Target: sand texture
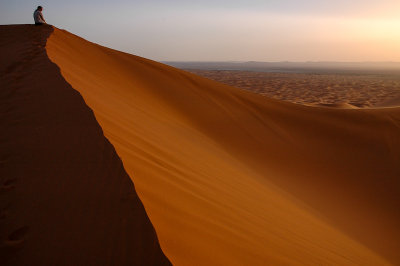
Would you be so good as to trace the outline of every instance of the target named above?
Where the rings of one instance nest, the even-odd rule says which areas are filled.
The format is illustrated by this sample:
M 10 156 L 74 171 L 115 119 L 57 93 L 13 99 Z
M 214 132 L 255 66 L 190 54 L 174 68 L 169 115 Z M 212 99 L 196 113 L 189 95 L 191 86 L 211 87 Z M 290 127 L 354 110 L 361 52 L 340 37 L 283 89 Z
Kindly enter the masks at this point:
M 275 73 L 243 71 L 193 70 L 188 70 L 193 73 L 228 85 L 252 91 L 275 99 L 282 100 L 305 105 L 315 105 L 340 108 L 368 108 L 390 106 L 400 106 L 400 77 L 398 74 L 386 73 L 374 74 L 368 73 L 348 73 L 344 74 L 330 73 Z
M 115 148 L 135 186 L 138 194 L 155 229 L 162 249 L 169 260 L 176 265 L 377 265 L 400 264 L 400 162 L 400 108 L 365 109 L 309 107 L 276 100 L 232 87 L 146 59 L 109 49 L 89 42 L 65 31 L 55 29 L 49 38 L 46 47 L 49 58 L 59 67 L 65 80 L 82 95 L 86 103 L 92 110 L 106 137 Z
M 400 107 L 400 96 L 396 96 L 398 97 L 394 97 L 383 101 L 377 104 L 376 107 Z
M 149 60 L 100 46 L 58 28 L 21 25 L 0 27 L 0 102 L 0 187 L 0 265 L 159 265 L 171 263 L 175 265 L 400 265 L 400 107 L 360 109 L 350 101 L 337 102 L 321 101 L 311 107 L 274 99 L 226 85 Z
M 136 193 L 133 185 L 113 147 L 105 137 L 91 110 L 85 103 L 81 95 L 68 84 L 61 75 L 58 67 L 48 59 L 45 48 L 46 40 L 53 32 L 53 28 L 45 26 L 18 25 L 20 26 L 0 26 L 0 183 L 0 265 L 161 265 L 169 263 L 161 250 L 153 227 Z

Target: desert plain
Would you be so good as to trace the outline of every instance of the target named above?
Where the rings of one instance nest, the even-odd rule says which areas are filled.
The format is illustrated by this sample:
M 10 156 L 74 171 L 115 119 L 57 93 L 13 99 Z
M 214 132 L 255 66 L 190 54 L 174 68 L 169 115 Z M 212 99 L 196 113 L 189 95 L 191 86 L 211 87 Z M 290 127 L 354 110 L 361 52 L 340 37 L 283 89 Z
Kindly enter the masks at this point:
M 333 70 L 322 73 L 287 73 L 283 72 L 279 73 L 233 70 L 214 70 L 186 69 L 193 73 L 228 85 L 252 91 L 265 96 L 280 100 L 306 105 L 317 105 L 330 107 L 351 106 L 355 108 L 366 108 L 396 106 L 400 105 L 400 75 L 396 73 L 383 73 L 379 74 L 363 73 L 337 73 Z

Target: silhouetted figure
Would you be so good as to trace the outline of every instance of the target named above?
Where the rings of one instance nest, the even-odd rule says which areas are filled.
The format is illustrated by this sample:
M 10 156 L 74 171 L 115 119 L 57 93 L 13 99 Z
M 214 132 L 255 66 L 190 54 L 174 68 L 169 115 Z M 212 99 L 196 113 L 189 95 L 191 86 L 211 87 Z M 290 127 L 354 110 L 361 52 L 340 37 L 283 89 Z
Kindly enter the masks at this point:
M 36 10 L 34 11 L 33 15 L 35 23 L 35 25 L 39 25 L 46 24 L 46 22 L 43 16 L 42 12 L 43 8 L 42 6 L 38 6 Z

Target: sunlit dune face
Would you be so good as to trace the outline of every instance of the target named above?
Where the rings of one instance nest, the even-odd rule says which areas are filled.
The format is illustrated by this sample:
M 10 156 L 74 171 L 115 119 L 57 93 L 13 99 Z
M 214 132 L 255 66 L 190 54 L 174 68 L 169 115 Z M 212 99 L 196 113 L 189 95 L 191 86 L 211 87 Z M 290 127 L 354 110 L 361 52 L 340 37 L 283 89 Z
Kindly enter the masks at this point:
M 66 81 L 79 92 L 93 112 L 106 137 L 113 145 L 135 185 L 136 190 L 155 229 L 163 252 L 174 265 L 380 265 L 399 264 L 399 188 L 398 123 L 400 110 L 396 108 L 358 110 L 346 104 L 325 107 L 309 107 L 277 101 L 218 83 L 145 59 L 111 50 L 83 40 L 69 33 L 56 29 L 47 42 L 46 50 L 50 60 L 57 65 Z M 302 38 L 300 28 L 296 31 L 282 33 L 281 38 Z M 330 35 L 316 35 L 314 35 L 322 40 Z M 300 26 L 313 25 L 308 20 Z M 318 33 L 319 24 L 312 29 Z

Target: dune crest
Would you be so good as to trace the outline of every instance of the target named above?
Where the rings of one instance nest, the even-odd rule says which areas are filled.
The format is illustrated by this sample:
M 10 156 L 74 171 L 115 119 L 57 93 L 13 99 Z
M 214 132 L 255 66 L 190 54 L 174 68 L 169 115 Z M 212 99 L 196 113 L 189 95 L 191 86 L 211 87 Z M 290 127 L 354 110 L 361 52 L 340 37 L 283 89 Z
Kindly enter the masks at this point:
M 135 186 L 156 231 L 163 251 L 174 265 L 248 265 L 279 264 L 375 265 L 398 264 L 400 260 L 398 252 L 400 245 L 399 217 L 400 129 L 400 109 L 354 110 L 300 106 L 270 99 L 234 88 L 149 60 L 96 45 L 65 31 L 55 29 L 48 41 L 46 48 L 49 58 L 59 66 L 63 76 L 73 88 L 80 92 L 88 106 L 92 109 L 108 140 L 113 144 Z
M 310 104 L 306 106 L 310 106 L 321 107 L 331 108 L 348 109 L 358 109 L 358 107 L 348 103 L 322 103 L 318 104 Z
M 113 147 L 105 137 L 91 110 L 85 103 L 80 94 L 69 85 L 61 75 L 58 67 L 48 59 L 45 48 L 46 40 L 53 32 L 53 28 L 49 26 L 36 27 L 31 25 L 0 26 L 0 115 L 0 265 L 171 265 L 161 250 L 156 235 L 133 185 Z

